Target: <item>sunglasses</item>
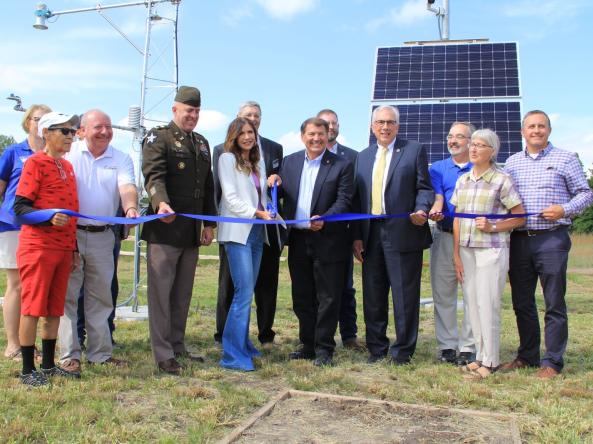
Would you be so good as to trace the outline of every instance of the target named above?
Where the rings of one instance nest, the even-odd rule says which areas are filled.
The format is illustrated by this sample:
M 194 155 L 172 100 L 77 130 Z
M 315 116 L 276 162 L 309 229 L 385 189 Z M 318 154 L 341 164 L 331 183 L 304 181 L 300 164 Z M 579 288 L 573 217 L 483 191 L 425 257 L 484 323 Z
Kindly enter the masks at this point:
M 48 128 L 49 131 L 53 131 L 58 130 L 65 136 L 69 135 L 69 134 L 73 136 L 76 134 L 77 130 L 78 129 L 71 128 L 57 127 L 55 128 Z

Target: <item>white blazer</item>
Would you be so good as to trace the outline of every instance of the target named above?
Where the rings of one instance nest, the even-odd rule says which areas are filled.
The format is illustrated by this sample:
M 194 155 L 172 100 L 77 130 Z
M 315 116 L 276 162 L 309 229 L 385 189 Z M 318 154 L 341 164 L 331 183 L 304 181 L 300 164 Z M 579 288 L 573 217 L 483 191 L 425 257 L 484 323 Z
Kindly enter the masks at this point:
M 258 201 L 258 193 L 250 175 L 237 170 L 235 156 L 231 153 L 224 153 L 219 157 L 218 166 L 218 173 L 222 194 L 219 208 L 220 216 L 227 217 L 250 218 L 254 219 Z M 217 242 L 236 242 L 245 245 L 253 224 L 218 222 Z M 268 202 L 264 160 L 260 159 L 259 165 L 261 194 L 261 204 L 265 210 Z M 267 237 L 267 230 L 264 230 L 266 244 L 270 244 Z

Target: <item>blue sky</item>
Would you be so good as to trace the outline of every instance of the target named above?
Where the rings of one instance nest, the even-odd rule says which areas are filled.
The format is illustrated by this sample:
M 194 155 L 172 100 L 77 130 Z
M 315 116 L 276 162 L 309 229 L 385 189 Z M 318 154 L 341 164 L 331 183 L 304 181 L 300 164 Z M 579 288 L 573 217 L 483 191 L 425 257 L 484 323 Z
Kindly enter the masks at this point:
M 326 106 L 335 109 L 340 116 L 342 142 L 359 150 L 367 146 L 374 58 L 377 47 L 401 45 L 404 41 L 438 39 L 435 16 L 425 10 L 425 0 L 182 0 L 179 12 L 179 83 L 196 86 L 202 91 L 202 114 L 197 128 L 213 145 L 221 142 L 240 102 L 256 99 L 263 107 L 261 134 L 284 144 L 286 153 L 300 149 L 299 127 L 301 122 Z M 22 114 L 12 111 L 12 103 L 2 99 L 12 93 L 22 96 L 25 105 L 45 102 L 58 111 L 79 113 L 98 106 L 111 115 L 114 123 L 125 124 L 129 106 L 140 103 L 141 55 L 96 12 L 61 16 L 46 32 L 33 29 L 35 1 L 10 0 L 2 2 L 0 84 L 0 133 L 25 138 L 19 124 Z M 553 128 L 551 139 L 556 145 L 579 153 L 586 167 L 593 167 L 593 122 L 591 76 L 593 70 L 592 31 L 588 0 L 451 0 L 451 39 L 488 38 L 493 42 L 517 41 L 519 45 L 523 111 L 539 107 L 552 116 Z M 158 78 L 171 77 L 171 28 L 164 19 L 152 32 L 154 73 Z M 143 47 L 145 7 L 134 7 L 104 12 L 137 46 Z M 163 88 L 149 90 L 148 99 L 152 117 L 169 121 L 171 98 Z M 49 9 L 55 11 L 95 6 L 96 0 L 46 0 Z M 134 152 L 130 137 L 118 131 L 113 142 L 118 148 Z M 169 17 L 173 8 L 166 4 L 157 8 L 159 15 Z M 112 0 L 102 4 L 124 3 L 124 0 Z

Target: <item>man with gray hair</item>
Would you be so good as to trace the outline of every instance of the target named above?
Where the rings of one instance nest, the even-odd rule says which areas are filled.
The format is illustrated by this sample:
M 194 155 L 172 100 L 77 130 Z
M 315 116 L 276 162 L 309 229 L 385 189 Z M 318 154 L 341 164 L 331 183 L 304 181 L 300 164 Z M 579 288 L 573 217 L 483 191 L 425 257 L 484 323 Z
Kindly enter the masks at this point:
M 367 362 L 374 363 L 388 356 L 389 360 L 396 365 L 409 364 L 416 347 L 419 324 L 420 290 L 423 250 L 431 245 L 431 236 L 427 221 L 428 213 L 434 201 L 434 193 L 430 181 L 426 151 L 420 143 L 397 138 L 399 127 L 399 111 L 393 106 L 380 106 L 373 111 L 371 127 L 377 141 L 358 154 L 355 177 L 355 211 L 379 216 L 406 213 L 410 217 L 402 218 L 377 218 L 361 221 L 355 234 L 353 248 L 355 257 L 362 262 L 363 300 L 367 347 L 370 354 Z M 391 289 L 395 322 L 396 340 L 390 347 L 389 339 L 386 334 L 389 314 L 388 294 Z
M 435 201 L 429 213 L 429 218 L 436 222 L 432 232 L 433 238 L 430 259 L 431 283 L 434 304 L 435 332 L 439 353 L 438 359 L 442 362 L 466 365 L 474 360 L 475 352 L 475 342 L 472 334 L 466 297 L 463 292 L 463 318 L 460 331 L 458 331 L 457 313 L 458 283 L 453 260 L 453 217 L 444 217 L 443 212 L 454 212 L 455 208 L 450 202 L 458 178 L 471 170 L 472 166 L 469 157 L 471 135 L 476 129 L 470 122 L 453 122 L 447 136 L 447 147 L 451 156 L 447 158 L 433 163 L 429 171 L 435 194 Z
M 255 298 L 258 328 L 258 338 L 264 350 L 270 350 L 273 346 L 275 334 L 272 328 L 275 318 L 281 245 L 279 237 L 281 228 L 277 225 L 266 225 L 269 244 L 264 244 L 259 273 L 255 288 Z M 219 254 L 220 260 L 218 286 L 218 295 L 216 315 L 216 331 L 214 335 L 215 341 L 221 343 L 226 320 L 233 298 L 234 288 L 224 247 L 219 244 Z M 283 157 L 283 146 L 258 134 L 256 139 L 260 150 L 260 155 L 264 160 L 266 169 L 265 174 L 266 178 L 279 172 Z M 237 116 L 250 120 L 258 131 L 261 123 L 261 107 L 256 101 L 248 101 L 240 105 Z M 215 188 L 215 199 L 217 206 L 222 195 L 218 172 L 218 159 L 224 151 L 224 143 L 214 147 L 212 164 Z
M 86 351 L 88 363 L 108 363 L 119 365 L 124 362 L 112 357 L 113 348 L 108 319 L 113 309 L 111 286 L 114 270 L 113 252 L 115 237 L 110 225 L 100 221 L 80 218 L 77 222 L 77 240 L 81 263 L 71 274 L 68 286 L 64 315 L 61 320 L 58 334 L 63 366 L 66 370 L 77 372 L 81 369 L 81 346 L 79 342 L 77 324 L 78 318 L 77 309 L 80 290 L 84 281 L 84 307 L 86 328 L 88 337 Z M 135 183 L 133 163 L 130 156 L 110 145 L 113 135 L 113 131 L 110 117 L 101 110 L 93 109 L 82 115 L 80 131 L 81 140 L 73 143 L 71 151 L 64 157 L 71 162 L 75 173 L 81 214 L 115 217 L 121 202 L 126 217 L 138 217 L 138 195 Z

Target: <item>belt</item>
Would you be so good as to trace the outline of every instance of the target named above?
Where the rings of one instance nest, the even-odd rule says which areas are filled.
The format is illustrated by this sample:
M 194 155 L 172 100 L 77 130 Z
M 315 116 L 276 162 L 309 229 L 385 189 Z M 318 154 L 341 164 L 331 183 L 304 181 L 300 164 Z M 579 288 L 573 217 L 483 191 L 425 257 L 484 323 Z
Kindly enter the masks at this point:
M 437 226 L 439 230 L 444 232 L 452 234 L 453 233 L 453 229 L 451 228 L 445 228 Z
M 111 225 L 96 226 L 94 225 L 79 225 L 77 224 L 76 226 L 78 230 L 86 231 L 92 233 L 97 233 L 104 232 L 110 229 Z
M 564 225 L 558 225 L 548 229 L 526 230 L 514 230 L 512 234 L 521 235 L 532 237 L 552 232 L 567 227 Z

